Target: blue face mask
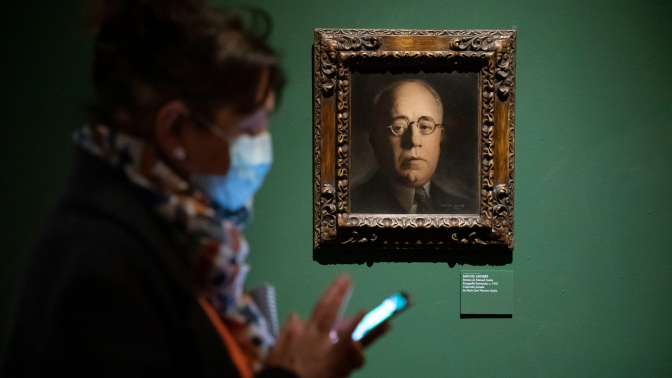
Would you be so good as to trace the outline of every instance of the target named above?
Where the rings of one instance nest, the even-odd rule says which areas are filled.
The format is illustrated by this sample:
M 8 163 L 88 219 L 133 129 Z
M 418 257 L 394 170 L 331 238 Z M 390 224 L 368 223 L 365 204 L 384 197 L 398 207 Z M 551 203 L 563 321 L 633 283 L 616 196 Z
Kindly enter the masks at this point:
M 209 195 L 211 199 L 227 210 L 235 211 L 250 203 L 254 195 L 261 185 L 272 163 L 272 147 L 270 133 L 265 133 L 257 136 L 249 136 L 229 137 L 230 166 L 226 175 L 205 175 L 195 174 L 191 180 L 194 185 Z

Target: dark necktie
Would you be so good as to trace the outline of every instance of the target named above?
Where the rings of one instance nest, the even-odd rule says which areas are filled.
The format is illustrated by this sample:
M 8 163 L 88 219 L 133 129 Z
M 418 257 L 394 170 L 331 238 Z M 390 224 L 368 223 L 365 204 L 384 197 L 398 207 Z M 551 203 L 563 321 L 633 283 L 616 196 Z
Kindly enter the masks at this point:
M 416 214 L 429 214 L 433 213 L 431 203 L 428 195 L 424 187 L 420 186 L 415 189 L 414 201 L 415 201 L 417 205 L 417 209 Z

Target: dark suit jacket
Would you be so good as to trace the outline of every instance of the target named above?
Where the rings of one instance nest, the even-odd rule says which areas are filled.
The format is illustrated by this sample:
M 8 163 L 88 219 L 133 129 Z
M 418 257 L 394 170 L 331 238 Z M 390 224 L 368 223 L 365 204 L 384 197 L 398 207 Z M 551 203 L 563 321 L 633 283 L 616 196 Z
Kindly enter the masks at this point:
M 238 373 L 218 333 L 199 304 L 189 278 L 183 253 L 166 225 L 145 202 L 140 191 L 105 163 L 78 151 L 62 197 L 44 226 L 25 271 L 13 307 L 7 331 L 7 343 L 0 364 L 0 377 L 36 377 L 41 376 L 78 377 L 236 377 Z M 295 376 L 283 370 L 271 370 L 264 372 L 270 376 Z
M 401 214 L 407 214 L 406 210 L 397 199 L 391 186 L 381 172 L 378 172 L 367 182 L 354 188 L 351 195 L 351 212 L 356 213 L 378 213 Z M 468 201 L 461 197 L 456 196 L 452 196 L 444 191 L 433 182 L 430 182 L 430 199 L 434 214 L 464 214 L 473 213 L 477 210 L 469 207 Z

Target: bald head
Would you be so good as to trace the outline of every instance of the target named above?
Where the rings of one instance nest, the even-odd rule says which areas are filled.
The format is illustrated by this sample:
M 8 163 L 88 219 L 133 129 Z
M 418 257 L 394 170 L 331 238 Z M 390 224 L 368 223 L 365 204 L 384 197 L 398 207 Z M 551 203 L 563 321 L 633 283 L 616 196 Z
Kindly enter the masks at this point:
M 395 82 L 382 89 L 374 98 L 373 105 L 373 115 L 380 121 L 389 111 L 390 107 L 394 102 L 399 93 L 422 94 L 428 94 L 432 96 L 433 102 L 437 107 L 439 118 L 436 122 L 440 123 L 443 116 L 443 108 L 440 96 L 433 87 L 426 82 L 421 80 L 410 79 Z

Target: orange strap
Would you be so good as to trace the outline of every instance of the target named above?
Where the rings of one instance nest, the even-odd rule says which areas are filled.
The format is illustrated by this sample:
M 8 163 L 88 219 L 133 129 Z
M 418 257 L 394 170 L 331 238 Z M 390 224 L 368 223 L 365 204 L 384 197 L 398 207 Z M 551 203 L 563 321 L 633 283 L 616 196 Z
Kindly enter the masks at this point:
M 253 378 L 253 373 L 247 358 L 231 333 L 225 325 L 222 320 L 204 296 L 200 295 L 198 298 L 200 304 L 204 310 L 219 333 L 228 350 L 232 360 L 238 369 L 242 378 Z

